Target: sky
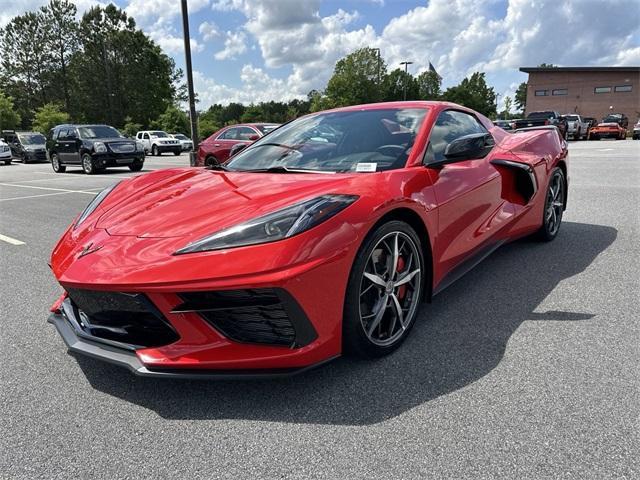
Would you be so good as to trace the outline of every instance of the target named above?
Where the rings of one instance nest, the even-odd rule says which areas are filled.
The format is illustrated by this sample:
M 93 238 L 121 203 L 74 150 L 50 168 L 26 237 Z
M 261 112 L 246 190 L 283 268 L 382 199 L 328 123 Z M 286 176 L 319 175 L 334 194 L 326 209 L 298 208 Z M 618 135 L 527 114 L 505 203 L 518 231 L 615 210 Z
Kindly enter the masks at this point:
M 528 78 L 517 68 L 549 63 L 561 66 L 612 65 L 640 65 L 640 0 L 274 0 L 188 0 L 195 89 L 200 98 L 199 110 L 215 103 L 275 101 L 306 97 L 309 90 L 325 88 L 337 60 L 357 49 L 366 46 L 379 48 L 390 70 L 404 60 L 414 62 L 409 68 L 414 75 L 426 70 L 430 61 L 442 77 L 444 88 L 454 85 L 475 71 L 486 71 L 488 83 L 499 93 L 500 109 L 505 96 L 513 96 L 518 84 Z M 183 67 L 184 63 L 180 0 L 117 0 L 113 2 L 134 17 L 138 25 Z M 0 0 L 0 27 L 15 15 L 38 8 L 44 0 Z M 101 1 L 80 0 L 75 2 L 80 13 Z

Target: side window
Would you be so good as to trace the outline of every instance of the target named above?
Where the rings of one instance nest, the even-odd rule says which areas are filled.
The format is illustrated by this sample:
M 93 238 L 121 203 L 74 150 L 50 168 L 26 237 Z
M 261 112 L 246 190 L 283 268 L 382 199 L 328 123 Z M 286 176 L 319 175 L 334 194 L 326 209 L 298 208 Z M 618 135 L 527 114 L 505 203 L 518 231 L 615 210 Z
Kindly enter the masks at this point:
M 148 140 L 150 138 L 148 133 L 144 133 L 143 135 L 143 139 Z
M 440 113 L 431 131 L 426 156 L 426 161 L 440 161 L 444 159 L 444 153 L 447 145 L 457 138 L 467 135 L 477 133 L 486 133 L 487 131 L 481 123 L 476 118 L 469 114 L 464 112 L 453 110 L 448 110 Z
M 139 131 L 136 135 L 136 139 L 138 139 L 138 140 L 142 138 L 142 135 Z
M 67 129 L 61 129 L 58 134 L 57 137 L 57 139 L 62 140 L 66 140 L 68 131 Z
M 238 139 L 238 128 L 230 128 L 224 132 L 223 133 L 219 138 L 221 139 L 230 140 L 234 140 Z
M 252 128 L 246 127 L 240 127 L 236 129 L 238 133 L 237 138 L 239 140 L 244 140 L 249 141 L 252 136 L 257 135 L 257 131 L 256 133 Z

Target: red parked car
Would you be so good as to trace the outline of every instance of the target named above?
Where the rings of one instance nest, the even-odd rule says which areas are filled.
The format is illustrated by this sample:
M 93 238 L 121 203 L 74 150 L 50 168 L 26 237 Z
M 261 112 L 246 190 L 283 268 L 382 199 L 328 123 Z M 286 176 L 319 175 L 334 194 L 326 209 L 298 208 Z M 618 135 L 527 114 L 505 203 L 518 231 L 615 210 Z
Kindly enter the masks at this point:
M 50 318 L 70 350 L 127 367 L 136 374 L 161 377 L 213 377 L 229 375 L 291 374 L 347 353 L 370 358 L 391 353 L 409 335 L 424 301 L 428 301 L 501 245 L 530 234 L 546 242 L 557 237 L 567 200 L 567 145 L 554 125 L 507 133 L 476 112 L 452 103 L 412 101 L 355 106 L 311 114 L 289 123 L 243 150 L 225 164 L 202 168 L 165 169 L 124 180 L 98 194 L 62 236 L 51 256 L 52 271 L 65 292 L 53 306 Z
M 266 123 L 249 123 L 247 124 L 238 124 L 222 128 L 199 144 L 197 155 L 197 166 L 204 166 L 226 162 L 228 158 L 240 150 L 239 145 L 246 146 L 278 127 L 278 124 Z

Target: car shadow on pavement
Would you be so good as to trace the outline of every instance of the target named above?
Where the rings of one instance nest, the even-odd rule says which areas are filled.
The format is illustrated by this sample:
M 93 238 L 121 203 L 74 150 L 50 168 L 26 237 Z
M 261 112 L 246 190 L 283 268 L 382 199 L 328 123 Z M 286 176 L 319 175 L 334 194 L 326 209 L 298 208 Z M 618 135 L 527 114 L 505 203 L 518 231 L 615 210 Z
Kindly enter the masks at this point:
M 84 357 L 76 357 L 84 373 L 94 389 L 153 410 L 166 419 L 241 419 L 301 423 L 353 425 L 374 424 L 392 418 L 428 401 L 462 388 L 486 376 L 500 363 L 511 335 L 524 321 L 597 321 L 598 312 L 535 311 L 540 303 L 564 280 L 582 272 L 616 240 L 617 230 L 612 227 L 565 222 L 556 240 L 550 244 L 524 240 L 502 247 L 475 269 L 435 298 L 432 304 L 424 304 L 418 321 L 407 340 L 393 355 L 374 361 L 363 361 L 341 358 L 321 368 L 288 379 L 252 381 L 193 381 L 161 380 L 136 377 L 123 369 Z

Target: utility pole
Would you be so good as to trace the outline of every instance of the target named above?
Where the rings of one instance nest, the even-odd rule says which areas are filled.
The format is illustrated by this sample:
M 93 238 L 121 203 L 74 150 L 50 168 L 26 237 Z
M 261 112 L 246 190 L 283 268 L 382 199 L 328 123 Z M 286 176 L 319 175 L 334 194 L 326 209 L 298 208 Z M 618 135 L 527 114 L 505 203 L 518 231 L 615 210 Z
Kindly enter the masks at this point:
M 195 98 L 193 84 L 192 68 L 190 42 L 187 0 L 181 0 L 183 27 L 184 45 L 188 92 L 191 129 L 191 135 L 193 143 L 193 149 L 190 153 L 190 165 L 195 167 L 198 147 L 198 138 L 197 121 L 195 105 Z
M 499 119 L 500 119 L 500 113 L 498 111 L 499 98 L 501 95 L 500 93 L 496 93 L 496 118 Z
M 378 93 L 380 98 L 378 99 L 380 100 L 382 99 L 381 78 L 381 55 L 380 48 L 371 48 L 376 51 L 377 51 L 377 81 Z
M 406 102 L 407 92 L 407 83 L 408 69 L 408 65 L 415 63 L 411 61 L 404 61 L 399 63 L 401 64 L 399 65 L 404 65 L 405 69 L 405 75 L 403 89 L 403 98 Z

